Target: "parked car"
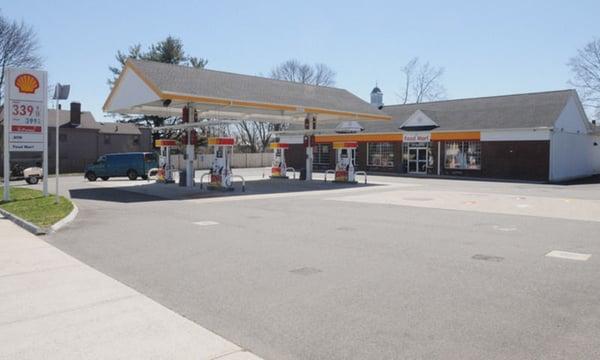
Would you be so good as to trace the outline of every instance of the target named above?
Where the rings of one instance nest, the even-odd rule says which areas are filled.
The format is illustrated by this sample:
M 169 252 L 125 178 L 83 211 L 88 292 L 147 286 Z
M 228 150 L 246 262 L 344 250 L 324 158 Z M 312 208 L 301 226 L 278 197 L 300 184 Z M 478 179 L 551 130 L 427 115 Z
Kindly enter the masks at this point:
M 98 177 L 103 180 L 107 180 L 111 177 L 127 177 L 131 180 L 136 180 L 139 176 L 143 179 L 147 179 L 147 174 L 150 169 L 158 167 L 157 154 L 150 152 L 132 152 L 130 153 L 118 153 L 108 154 L 101 156 L 92 164 L 87 166 L 85 170 L 85 178 L 91 181 L 96 181 Z
M 40 179 L 43 179 L 43 169 L 40 167 L 30 167 L 23 170 L 23 176 L 25 180 L 28 184 L 33 185 L 38 183 Z

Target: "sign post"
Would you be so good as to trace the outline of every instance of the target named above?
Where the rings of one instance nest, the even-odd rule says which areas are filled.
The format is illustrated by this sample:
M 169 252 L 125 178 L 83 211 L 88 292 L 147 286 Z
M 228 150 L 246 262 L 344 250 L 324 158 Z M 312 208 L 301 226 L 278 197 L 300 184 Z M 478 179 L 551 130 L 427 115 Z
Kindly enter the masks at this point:
M 47 72 L 38 70 L 15 68 L 6 68 L 5 73 L 5 98 L 4 145 L 4 190 L 3 199 L 6 201 L 10 200 L 9 192 L 10 178 L 10 152 L 43 152 L 43 180 L 44 196 L 48 196 L 47 181 L 48 162 L 47 145 Z
M 55 148 L 55 204 L 58 204 L 59 200 L 59 145 L 60 139 L 59 135 L 60 125 L 59 121 L 60 113 L 60 107 L 59 100 L 66 100 L 68 97 L 70 89 L 70 85 L 61 85 L 59 82 L 57 85 L 56 83 L 53 99 L 56 100 L 56 114 L 55 133 L 56 137 Z

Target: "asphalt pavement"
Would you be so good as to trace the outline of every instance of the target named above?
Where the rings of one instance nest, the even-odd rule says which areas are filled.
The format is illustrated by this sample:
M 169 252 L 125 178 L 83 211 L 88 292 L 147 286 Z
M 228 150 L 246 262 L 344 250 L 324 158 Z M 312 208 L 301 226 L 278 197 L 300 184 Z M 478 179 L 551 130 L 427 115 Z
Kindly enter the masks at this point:
M 600 203 L 600 183 L 570 186 L 384 177 L 368 178 L 379 186 L 302 188 L 294 185 L 286 192 L 227 193 L 222 196 L 197 197 L 186 200 L 170 200 L 157 194 L 131 189 L 143 183 L 114 180 L 89 184 L 78 177 L 64 178 L 63 188 L 79 206 L 79 218 L 56 234 L 44 237 L 49 243 L 189 319 L 266 359 L 600 359 L 600 318 L 598 274 L 600 270 L 600 214 L 593 213 Z M 592 255 L 584 261 L 544 256 L 554 250 Z M 260 170 L 246 170 L 258 179 Z

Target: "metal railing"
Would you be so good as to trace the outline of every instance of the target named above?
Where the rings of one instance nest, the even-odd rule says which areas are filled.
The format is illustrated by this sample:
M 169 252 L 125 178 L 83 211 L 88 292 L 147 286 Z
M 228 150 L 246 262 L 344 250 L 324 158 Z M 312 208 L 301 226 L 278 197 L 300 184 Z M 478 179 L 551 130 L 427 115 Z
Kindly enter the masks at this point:
M 147 175 L 147 179 L 148 183 L 150 181 L 150 177 L 153 176 L 150 174 L 154 173 L 158 174 L 159 168 L 152 168 L 148 171 Z
M 293 173 L 293 178 L 295 181 L 296 177 L 296 172 L 295 168 L 291 167 L 287 167 L 286 172 L 286 174 L 287 176 L 287 172 L 292 171 Z
M 245 192 L 246 187 L 245 186 L 245 179 L 240 175 L 233 175 L 232 173 L 231 178 L 237 178 L 241 179 L 242 183 L 242 192 Z M 205 173 L 201 175 L 200 180 L 200 188 L 202 191 L 203 187 L 203 181 L 205 177 L 205 176 L 209 176 L 212 174 L 208 173 Z
M 355 171 L 355 176 L 358 175 L 363 175 L 364 177 L 364 184 L 367 184 L 367 173 L 364 171 Z M 335 174 L 335 170 L 326 170 L 324 174 L 324 181 L 327 182 L 327 175 L 331 173 L 334 174 Z
M 209 176 L 212 174 L 208 173 L 205 173 L 201 175 L 200 180 L 200 188 L 202 191 L 203 187 L 203 180 L 205 176 Z
M 231 175 L 232 178 L 240 178 L 242 181 L 242 192 L 245 192 L 245 178 L 244 180 L 243 176 L 239 175 Z
M 357 175 L 363 175 L 364 177 L 364 184 L 367 184 L 367 173 L 364 171 L 356 171 L 355 173 L 355 177 Z
M 329 169 L 331 170 L 326 170 L 324 174 L 324 181 L 327 182 L 327 175 L 330 174 L 330 173 L 335 175 L 335 170 L 333 170 Z

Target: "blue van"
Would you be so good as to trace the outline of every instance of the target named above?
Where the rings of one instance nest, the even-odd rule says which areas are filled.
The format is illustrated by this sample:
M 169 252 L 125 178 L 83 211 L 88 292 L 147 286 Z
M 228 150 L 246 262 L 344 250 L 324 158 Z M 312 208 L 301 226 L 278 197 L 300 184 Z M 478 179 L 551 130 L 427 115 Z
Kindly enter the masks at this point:
M 86 167 L 84 177 L 90 181 L 96 181 L 98 177 L 103 180 L 107 180 L 111 177 L 127 177 L 131 180 L 136 180 L 140 175 L 142 179 L 147 179 L 147 174 L 150 169 L 158 167 L 157 154 L 150 152 L 132 152 L 128 153 L 118 153 L 108 154 L 101 156 L 92 164 Z

